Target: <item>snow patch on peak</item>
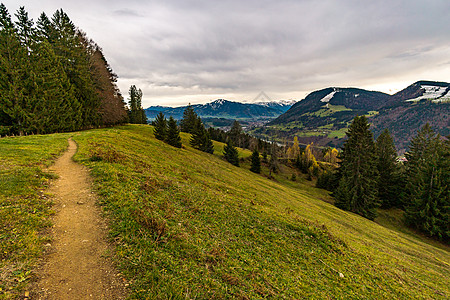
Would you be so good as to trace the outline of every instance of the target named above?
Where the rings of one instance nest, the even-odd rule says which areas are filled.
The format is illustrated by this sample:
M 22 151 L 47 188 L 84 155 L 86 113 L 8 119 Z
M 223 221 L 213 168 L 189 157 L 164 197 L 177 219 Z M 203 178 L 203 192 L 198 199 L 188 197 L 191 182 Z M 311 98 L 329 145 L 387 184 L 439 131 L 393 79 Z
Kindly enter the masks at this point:
M 424 92 L 423 95 L 416 98 L 405 100 L 408 102 L 414 102 L 426 99 L 431 100 L 434 102 L 439 102 L 448 101 L 450 100 L 450 96 L 447 90 L 448 87 L 435 86 L 431 85 L 422 85 L 421 88 Z
M 207 104 L 205 104 L 213 109 L 218 109 L 222 106 L 227 102 L 230 102 L 224 99 L 218 99 L 214 101 Z
M 432 100 L 432 101 L 436 103 L 441 102 L 450 102 L 450 89 L 447 89 L 446 93 L 445 91 L 444 93 L 440 98 Z
M 297 102 L 296 100 L 274 100 L 272 101 L 261 101 L 252 103 L 250 104 L 255 104 L 260 105 L 266 107 L 270 107 L 275 105 L 280 106 L 291 106 Z
M 337 91 L 336 89 L 333 89 L 333 91 L 325 96 L 325 97 L 320 100 L 321 102 L 328 103 L 334 96 Z
M 227 100 L 223 99 L 218 99 L 214 101 L 213 100 L 212 104 L 217 104 L 221 105 L 225 103 Z

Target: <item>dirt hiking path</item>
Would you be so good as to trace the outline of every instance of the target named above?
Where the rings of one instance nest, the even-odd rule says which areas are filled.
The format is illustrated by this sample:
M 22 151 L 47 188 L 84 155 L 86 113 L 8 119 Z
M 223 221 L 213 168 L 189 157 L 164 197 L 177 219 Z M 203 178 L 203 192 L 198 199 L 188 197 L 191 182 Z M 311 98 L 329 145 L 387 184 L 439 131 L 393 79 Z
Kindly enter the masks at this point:
M 76 143 L 69 138 L 69 148 L 56 162 L 50 169 L 60 177 L 52 185 L 49 192 L 55 195 L 55 206 L 56 214 L 53 220 L 53 243 L 46 245 L 49 254 L 45 259 L 44 266 L 38 271 L 39 277 L 36 289 L 30 299 L 124 299 L 126 294 L 123 280 L 114 269 L 109 261 L 103 256 L 108 248 L 105 235 L 106 226 L 100 215 L 100 211 L 95 205 L 95 196 L 90 189 L 89 173 L 86 168 L 75 163 L 72 159 L 77 149 Z

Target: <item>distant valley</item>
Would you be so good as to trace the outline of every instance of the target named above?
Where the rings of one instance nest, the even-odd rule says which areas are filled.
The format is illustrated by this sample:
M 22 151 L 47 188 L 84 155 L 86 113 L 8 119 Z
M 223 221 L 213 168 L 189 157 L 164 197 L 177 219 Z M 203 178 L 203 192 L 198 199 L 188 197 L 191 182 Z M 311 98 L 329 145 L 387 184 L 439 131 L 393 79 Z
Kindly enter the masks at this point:
M 287 111 L 297 101 L 287 100 L 268 102 L 245 103 L 230 101 L 223 99 L 218 99 L 206 104 L 198 104 L 192 105 L 192 107 L 196 113 L 200 116 L 206 125 L 217 127 L 226 127 L 231 125 L 234 120 L 238 120 L 243 124 L 263 124 L 276 118 Z M 177 121 L 182 118 L 184 110 L 188 106 L 176 107 L 152 106 L 145 109 L 146 116 L 150 120 L 154 119 L 159 112 L 162 112 L 167 117 L 173 116 Z
M 281 101 L 250 103 L 243 103 L 219 99 L 206 104 L 191 105 L 193 109 L 202 119 L 206 126 L 225 128 L 229 128 L 234 120 L 238 120 L 249 133 L 264 140 L 291 141 L 297 136 L 300 144 L 306 145 L 312 142 L 317 146 L 326 147 L 340 147 L 345 139 L 345 133 L 349 125 L 355 116 L 365 115 L 369 120 L 373 132 L 376 138 L 386 127 L 390 131 L 399 152 L 404 153 L 407 149 L 408 143 L 418 130 L 428 122 L 434 130 L 445 136 L 450 135 L 450 84 L 446 82 L 428 81 L 419 81 L 393 95 L 380 92 L 354 88 L 331 87 L 311 92 L 301 101 Z M 149 120 L 153 120 L 160 111 L 167 117 L 172 116 L 177 120 L 181 119 L 186 106 L 178 107 L 152 106 L 144 110 Z

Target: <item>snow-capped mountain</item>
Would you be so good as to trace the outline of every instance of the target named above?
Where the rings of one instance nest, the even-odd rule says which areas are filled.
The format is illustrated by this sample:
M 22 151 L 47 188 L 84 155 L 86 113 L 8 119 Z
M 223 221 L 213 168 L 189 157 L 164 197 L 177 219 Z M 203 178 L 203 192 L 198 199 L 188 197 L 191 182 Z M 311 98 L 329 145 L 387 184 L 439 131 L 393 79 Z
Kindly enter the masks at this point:
M 287 112 L 270 122 L 269 125 L 284 125 L 289 128 L 294 128 L 291 138 L 300 131 L 308 132 L 303 142 L 307 143 L 313 140 L 315 144 L 323 146 L 340 144 L 332 133 L 344 130 L 356 115 L 366 115 L 372 124 L 371 128 L 376 136 L 384 129 L 389 129 L 399 150 L 402 152 L 406 150 L 410 140 L 424 124 L 428 122 L 434 130 L 444 136 L 450 135 L 450 84 L 445 82 L 425 81 L 418 81 L 394 95 L 354 88 L 344 88 L 332 87 L 312 92 L 303 99 L 292 106 Z M 289 123 L 300 124 L 302 125 L 288 126 Z
M 230 101 L 223 99 L 218 99 L 206 104 L 191 105 L 192 107 L 199 116 L 203 118 L 216 118 L 239 119 L 272 119 L 277 117 L 289 109 L 291 106 L 292 101 L 284 101 L 264 102 L 264 104 L 260 103 L 245 103 Z M 161 110 L 167 117 L 172 116 L 176 119 L 181 119 L 186 106 L 174 108 L 168 106 L 164 109 L 160 106 L 155 107 L 150 107 L 145 110 L 148 118 L 153 119 Z
M 436 83 L 428 82 L 420 82 L 415 84 L 420 87 L 420 91 L 422 92 L 422 95 L 418 97 L 410 99 L 408 99 L 405 101 L 414 102 L 424 100 L 431 100 L 431 101 L 436 103 L 441 102 L 450 101 L 450 87 L 445 85 L 437 85 Z
M 296 100 L 275 100 L 273 101 L 262 101 L 254 102 L 251 104 L 263 105 L 261 106 L 272 107 L 290 107 L 296 103 L 298 101 Z

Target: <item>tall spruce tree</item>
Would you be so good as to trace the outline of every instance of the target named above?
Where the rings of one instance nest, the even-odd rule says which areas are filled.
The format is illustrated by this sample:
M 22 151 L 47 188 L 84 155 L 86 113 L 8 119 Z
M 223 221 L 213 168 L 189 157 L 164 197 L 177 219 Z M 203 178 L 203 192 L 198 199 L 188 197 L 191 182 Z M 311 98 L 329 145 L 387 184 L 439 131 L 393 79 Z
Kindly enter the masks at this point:
M 230 163 L 238 167 L 239 167 L 239 160 L 238 153 L 237 149 L 233 146 L 231 141 L 229 140 L 224 147 L 223 153 L 226 160 Z
M 59 59 L 62 66 L 70 82 L 74 89 L 75 97 L 81 105 L 81 123 L 79 123 L 77 129 L 94 127 L 100 125 L 101 119 L 99 110 L 100 106 L 100 101 L 95 89 L 94 82 L 90 67 L 90 53 L 88 47 L 84 42 L 83 35 L 75 26 L 66 13 L 62 9 L 58 9 L 53 15 L 51 22 L 52 26 L 51 35 L 49 41 L 52 45 L 56 55 Z
M 385 129 L 376 140 L 377 167 L 379 175 L 378 188 L 378 195 L 382 208 L 400 207 L 401 203 L 401 197 L 400 193 L 401 189 L 400 170 L 397 160 L 397 152 L 392 138 L 387 128 Z
M 81 121 L 82 116 L 81 105 L 75 97 L 74 91 L 60 63 L 47 40 L 43 40 L 34 47 L 39 54 L 34 57 L 36 74 L 40 74 L 35 78 L 36 88 L 36 102 L 30 110 L 36 117 L 33 128 L 33 132 L 40 133 L 48 133 L 70 131 L 77 130 Z
M 202 145 L 201 150 L 204 152 L 212 154 L 214 153 L 214 145 L 212 141 L 208 131 L 205 130 L 204 132 Z
M 100 48 L 74 25 L 63 10 L 56 11 L 51 20 L 42 12 L 35 27 L 23 6 L 15 13 L 16 20 L 14 24 L 5 6 L 0 3 L 0 118 L 1 134 L 43 133 L 70 131 L 97 126 L 101 124 L 112 124 L 118 120 L 123 120 L 125 111 L 120 92 L 115 84 L 116 77 L 101 53 Z M 115 115 L 122 115 L 118 119 Z
M 29 112 L 26 109 L 29 99 L 28 97 L 29 91 L 27 87 L 30 83 L 28 69 L 29 71 L 29 60 L 26 48 L 22 44 L 18 35 L 17 30 L 12 22 L 10 14 L 4 4 L 0 3 L 0 96 L 0 110 L 3 116 L 2 119 L 7 121 L 6 125 L 9 129 L 9 133 L 18 134 L 22 134 L 27 131 L 26 124 Z
M 191 129 L 192 133 L 190 141 L 191 146 L 204 152 L 210 153 L 212 154 L 214 150 L 214 147 L 209 134 L 201 120 L 197 115 L 196 120 L 193 129 Z
M 145 112 L 142 107 L 142 98 L 143 94 L 141 89 L 139 89 L 134 85 L 132 85 L 129 90 L 129 122 L 132 124 L 146 124 L 146 119 Z
M 184 109 L 183 116 L 180 122 L 181 131 L 184 132 L 193 134 L 197 129 L 196 126 L 198 125 L 197 122 L 199 118 L 190 104 Z
M 174 118 L 171 115 L 167 123 L 168 128 L 167 129 L 166 139 L 165 140 L 168 144 L 181 149 L 182 145 L 181 140 L 180 133 L 178 129 L 177 123 Z
M 190 130 L 191 132 L 190 145 L 195 148 L 199 149 L 201 146 L 203 138 L 204 125 L 199 117 L 196 117 L 194 125 Z
M 261 171 L 261 162 L 259 153 L 257 149 L 255 149 L 252 154 L 251 159 L 251 166 L 250 171 L 254 172 L 259 174 Z
M 237 120 L 235 120 L 232 125 L 228 133 L 228 135 L 234 145 L 241 146 L 241 140 L 242 128 L 240 124 Z
M 427 123 L 411 141 L 409 150 L 405 155 L 407 161 L 405 165 L 407 182 L 406 189 L 406 196 L 404 202 L 406 210 L 405 215 L 405 219 L 408 225 L 416 228 L 430 236 L 434 236 L 444 240 L 448 240 L 450 235 L 449 226 L 450 209 L 449 178 L 449 150 L 449 143 L 441 140 L 439 135 L 435 133 Z
M 156 116 L 154 123 L 153 121 L 154 127 L 154 132 L 155 138 L 165 141 L 167 134 L 167 122 L 165 117 L 163 113 L 162 112 L 158 112 L 160 113 Z
M 372 220 L 376 217 L 376 208 L 380 205 L 377 197 L 378 185 L 378 175 L 376 150 L 372 133 L 369 129 L 369 125 L 365 116 L 355 117 L 346 134 L 348 138 L 343 147 L 341 167 L 341 178 L 338 186 L 334 193 L 336 201 L 335 204 L 339 208 L 353 212 Z

